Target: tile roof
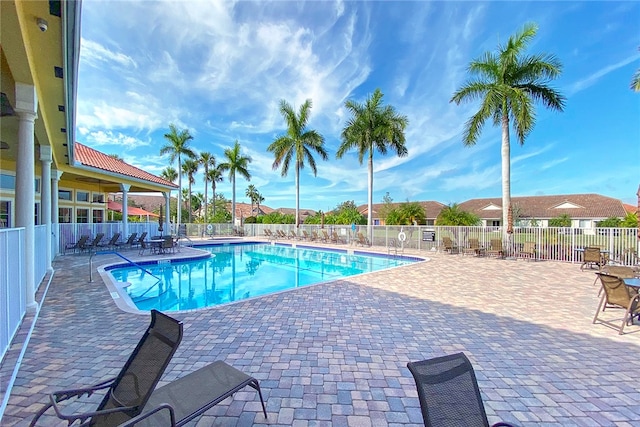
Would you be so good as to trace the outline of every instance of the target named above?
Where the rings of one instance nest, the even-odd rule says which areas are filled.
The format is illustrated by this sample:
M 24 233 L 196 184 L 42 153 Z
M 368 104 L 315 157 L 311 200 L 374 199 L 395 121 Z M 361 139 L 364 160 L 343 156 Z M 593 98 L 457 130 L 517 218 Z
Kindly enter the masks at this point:
M 624 217 L 626 212 L 620 200 L 596 194 L 572 194 L 568 195 L 511 197 L 512 206 L 520 206 L 522 218 L 549 219 L 567 213 L 571 218 L 579 218 L 592 219 L 614 217 Z M 487 206 L 494 205 L 501 208 L 502 200 L 499 196 L 495 198 L 472 199 L 459 204 L 460 209 L 477 214 L 481 219 L 502 219 L 502 209 L 496 209 L 484 210 Z M 571 204 L 577 207 L 562 207 L 566 204 Z
M 82 165 L 96 168 L 101 170 L 126 176 L 178 189 L 177 185 L 129 164 L 77 142 L 74 144 L 74 154 L 75 160 L 80 162 Z
M 310 216 L 314 216 L 316 213 L 316 211 L 310 209 L 306 209 L 300 208 L 299 210 L 300 218 L 303 222 L 306 217 Z M 286 215 L 288 214 L 296 216 L 295 215 L 295 208 L 287 208 L 281 207 L 274 210 Z
M 165 207 L 165 200 L 164 196 L 160 195 L 151 195 L 133 194 L 129 194 L 128 199 L 141 208 L 147 211 L 154 212 L 158 212 L 161 206 Z M 113 193 L 111 196 L 112 199 L 121 203 L 122 199 L 121 193 Z M 171 198 L 174 200 L 177 198 L 175 196 Z
M 446 205 L 436 201 L 416 201 L 425 208 L 426 218 L 429 219 L 435 219 L 441 211 Z M 372 206 L 372 218 L 379 218 L 379 213 L 380 209 L 384 206 L 384 203 L 373 203 Z M 364 204 L 357 207 L 359 212 L 366 216 L 368 213 L 368 204 Z M 393 206 L 396 207 L 404 203 L 392 203 Z
M 236 218 L 246 218 L 250 216 L 256 216 L 258 212 L 258 207 L 255 203 L 253 206 L 253 215 L 251 212 L 251 204 L 247 203 L 236 202 Z M 265 205 L 261 204 L 259 208 L 260 214 L 265 215 L 270 213 L 275 210 Z M 232 208 L 232 204 L 230 201 L 227 205 L 227 210 L 230 212 Z

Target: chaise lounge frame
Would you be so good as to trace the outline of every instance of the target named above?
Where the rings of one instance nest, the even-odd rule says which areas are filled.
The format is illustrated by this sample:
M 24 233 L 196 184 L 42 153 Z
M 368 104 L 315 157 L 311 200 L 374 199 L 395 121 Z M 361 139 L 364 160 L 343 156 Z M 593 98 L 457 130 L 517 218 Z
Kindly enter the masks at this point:
M 57 391 L 49 395 L 50 401 L 36 415 L 28 427 L 34 427 L 40 418 L 52 407 L 58 419 L 66 420 L 69 425 L 79 422 L 79 426 L 113 427 L 118 426 L 182 426 L 199 416 L 226 398 L 248 385 L 256 390 L 260 398 L 264 415 L 267 419 L 266 408 L 258 381 L 254 378 L 221 361 L 217 361 L 173 381 L 157 389 L 155 388 L 182 339 L 183 327 L 182 323 L 156 310 L 152 310 L 150 325 L 117 377 L 99 383 L 91 387 Z M 85 395 L 89 396 L 98 391 L 106 392 L 97 410 L 81 413 L 65 413 L 60 403 L 73 398 L 79 398 Z

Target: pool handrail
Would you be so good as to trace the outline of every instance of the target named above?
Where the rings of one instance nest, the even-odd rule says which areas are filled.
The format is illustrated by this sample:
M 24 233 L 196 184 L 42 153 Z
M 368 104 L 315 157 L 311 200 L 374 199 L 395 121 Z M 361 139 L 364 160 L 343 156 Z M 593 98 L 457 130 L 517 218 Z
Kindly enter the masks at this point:
M 127 258 L 118 252 L 116 251 L 97 251 L 91 254 L 89 260 L 90 271 L 89 272 L 89 282 L 91 283 L 93 282 L 92 275 L 92 259 L 94 255 L 114 254 L 118 256 L 126 261 L 130 264 L 142 270 L 146 273 L 157 279 L 159 282 L 161 279 L 153 274 L 152 272 L 144 268 L 140 265 L 133 261 Z

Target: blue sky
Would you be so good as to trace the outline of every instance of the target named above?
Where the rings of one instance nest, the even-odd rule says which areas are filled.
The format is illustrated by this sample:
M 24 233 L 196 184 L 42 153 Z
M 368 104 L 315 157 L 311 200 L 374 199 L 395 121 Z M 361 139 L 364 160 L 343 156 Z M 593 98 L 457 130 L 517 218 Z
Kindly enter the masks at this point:
M 521 147 L 512 137 L 511 196 L 598 193 L 635 204 L 640 177 L 640 94 L 629 90 L 631 76 L 640 66 L 640 2 L 424 2 L 346 2 L 118 1 L 83 1 L 77 123 L 77 141 L 109 154 L 119 154 L 127 162 L 158 175 L 170 162 L 159 154 L 170 122 L 191 131 L 193 150 L 211 152 L 221 162 L 224 150 L 238 140 L 245 154 L 252 157 L 250 182 L 237 177 L 237 200 L 249 202 L 244 193 L 249 184 L 255 185 L 265 199 L 264 204 L 274 208 L 295 206 L 295 175 L 292 168 L 287 178 L 272 169 L 273 157 L 265 148 L 286 130 L 277 105 L 282 98 L 297 107 L 308 98 L 313 102 L 309 127 L 323 134 L 330 161 L 318 160 L 318 174 L 315 178 L 307 166 L 301 173 L 300 207 L 327 211 L 346 200 L 367 203 L 367 167 L 358 163 L 356 152 L 336 160 L 335 155 L 348 115 L 343 106 L 348 98 L 361 102 L 378 87 L 384 94 L 384 101 L 409 118 L 405 139 L 409 154 L 405 159 L 390 155 L 374 157 L 374 203 L 380 202 L 387 191 L 395 202 L 433 200 L 448 204 L 473 198 L 501 197 L 500 130 L 487 123 L 475 147 L 463 147 L 461 134 L 465 122 L 477 109 L 476 103 L 457 106 L 448 100 L 466 80 L 468 63 L 505 40 L 527 22 L 536 22 L 540 29 L 528 52 L 554 53 L 564 65 L 562 76 L 553 85 L 567 97 L 565 112 L 557 113 L 536 105 L 537 125 Z M 217 189 L 231 199 L 231 185 L 226 179 Z M 204 191 L 202 172 L 193 191 Z

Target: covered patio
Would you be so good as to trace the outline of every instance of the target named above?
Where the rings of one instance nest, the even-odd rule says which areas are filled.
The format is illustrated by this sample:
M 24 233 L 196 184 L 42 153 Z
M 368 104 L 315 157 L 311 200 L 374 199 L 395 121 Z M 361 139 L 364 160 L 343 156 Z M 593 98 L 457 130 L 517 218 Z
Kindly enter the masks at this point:
M 422 425 L 415 385 L 405 363 L 464 350 L 474 365 L 491 423 L 502 420 L 525 426 L 633 426 L 640 420 L 640 406 L 637 399 L 637 374 L 640 367 L 640 325 L 632 326 L 620 337 L 614 329 L 591 322 L 598 303 L 598 289 L 593 283 L 594 275 L 570 263 L 513 261 L 435 254 L 426 262 L 197 311 L 173 313 L 184 322 L 185 336 L 161 384 L 220 358 L 259 379 L 267 404 L 268 420 L 262 415 L 259 400 L 253 390 L 241 391 L 191 424 L 199 426 L 254 425 L 333 426 L 385 426 Z M 150 320 L 148 314 L 130 314 L 117 309 L 103 282 L 88 283 L 87 258 L 82 256 L 57 257 L 54 274 L 9 399 L 1 425 L 25 427 L 47 398 L 45 393 L 58 389 L 91 384 L 116 374 Z M 4 365 L 0 371 L 3 383 L 12 374 Z M 99 263 L 116 262 L 115 258 L 99 257 Z M 64 425 L 48 417 L 44 425 Z M 19 353 L 21 347 L 14 345 L 9 356 Z M 193 249 L 185 248 L 180 256 L 188 256 Z M 47 286 L 40 287 L 39 300 Z

